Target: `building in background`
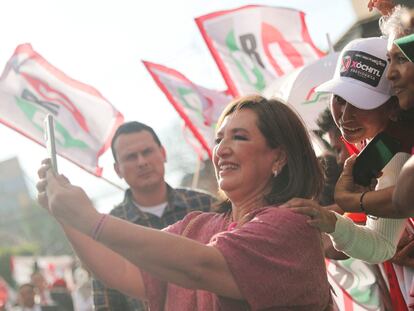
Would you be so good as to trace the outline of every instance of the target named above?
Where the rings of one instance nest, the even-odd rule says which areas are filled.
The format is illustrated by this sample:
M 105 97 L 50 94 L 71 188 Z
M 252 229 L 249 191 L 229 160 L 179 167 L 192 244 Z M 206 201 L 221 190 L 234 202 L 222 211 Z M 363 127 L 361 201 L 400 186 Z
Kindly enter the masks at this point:
M 354 10 L 356 16 L 356 20 L 354 24 L 338 39 L 334 45 L 334 50 L 339 51 L 349 42 L 354 39 L 359 38 L 371 37 L 376 36 L 382 35 L 379 29 L 378 22 L 380 15 L 378 11 L 374 12 L 369 12 L 367 8 L 367 1 L 355 0 L 351 0 Z M 400 0 L 395 2 L 404 6 L 414 8 L 414 1 L 410 0 Z

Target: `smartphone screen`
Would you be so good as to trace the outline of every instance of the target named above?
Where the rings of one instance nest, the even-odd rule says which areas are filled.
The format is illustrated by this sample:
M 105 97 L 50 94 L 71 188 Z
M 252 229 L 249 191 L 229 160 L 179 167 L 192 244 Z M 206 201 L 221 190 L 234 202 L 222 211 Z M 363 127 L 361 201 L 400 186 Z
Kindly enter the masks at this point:
M 386 132 L 381 132 L 375 136 L 359 154 L 356 159 L 353 169 L 353 176 L 355 183 L 364 186 L 369 186 L 372 179 L 377 177 L 382 170 L 394 156 L 397 152 L 401 151 L 401 145 L 399 141 L 390 136 Z
M 55 173 L 58 173 L 57 164 L 56 147 L 54 129 L 54 119 L 52 115 L 48 114 L 45 119 L 45 129 L 44 129 L 46 145 L 48 156 L 51 160 L 52 169 L 53 169 Z

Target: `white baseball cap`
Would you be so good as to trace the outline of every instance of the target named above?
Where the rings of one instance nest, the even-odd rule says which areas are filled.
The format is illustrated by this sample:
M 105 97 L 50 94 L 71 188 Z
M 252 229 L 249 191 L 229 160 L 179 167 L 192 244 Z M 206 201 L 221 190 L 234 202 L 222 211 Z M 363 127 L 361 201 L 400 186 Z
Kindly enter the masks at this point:
M 382 105 L 393 95 L 390 81 L 386 78 L 387 64 L 387 39 L 379 37 L 372 37 L 353 40 L 344 47 L 339 57 L 333 78 L 317 87 L 315 91 L 332 93 L 341 97 L 354 106 L 364 110 L 372 110 Z

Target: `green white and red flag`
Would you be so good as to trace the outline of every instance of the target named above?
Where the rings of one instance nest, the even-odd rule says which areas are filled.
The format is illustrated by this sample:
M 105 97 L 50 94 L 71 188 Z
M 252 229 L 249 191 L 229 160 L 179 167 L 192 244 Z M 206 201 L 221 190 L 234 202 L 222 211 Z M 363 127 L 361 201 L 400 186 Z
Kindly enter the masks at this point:
M 380 280 L 377 278 L 382 278 L 377 271 L 379 271 L 377 265 L 367 263 L 357 259 L 351 258 L 344 260 L 337 260 L 325 259 L 328 279 L 333 293 L 332 298 L 339 311 L 358 311 L 381 310 L 387 310 L 381 293 Z
M 196 18 L 196 22 L 228 86 L 230 93 L 234 96 L 256 93 L 261 93 L 274 79 L 325 55 L 314 44 L 311 39 L 305 21 L 305 14 L 299 10 L 266 6 L 250 5 L 235 9 L 216 12 Z
M 70 78 L 33 50 L 30 44 L 23 44 L 18 46 L 5 68 L 0 79 L 0 122 L 11 128 L 30 139 L 44 146 L 44 119 L 47 114 L 52 114 L 55 119 L 55 132 L 57 153 L 91 173 L 101 177 L 102 171 L 98 164 L 98 158 L 109 147 L 112 136 L 117 127 L 123 122 L 123 117 L 95 88 Z
M 195 84 L 186 78 L 184 75 L 177 71 L 159 64 L 143 61 L 144 64 L 156 83 L 166 96 L 186 125 L 210 157 L 211 157 L 214 143 L 215 128 L 218 118 L 226 105 L 229 103 L 232 98 L 223 92 L 205 88 Z

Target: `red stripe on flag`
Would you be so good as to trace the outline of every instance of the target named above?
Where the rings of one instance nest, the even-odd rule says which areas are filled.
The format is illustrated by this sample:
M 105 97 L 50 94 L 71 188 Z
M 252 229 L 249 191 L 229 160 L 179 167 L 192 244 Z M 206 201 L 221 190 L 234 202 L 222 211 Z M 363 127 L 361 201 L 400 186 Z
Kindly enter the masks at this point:
M 412 229 L 414 230 L 414 218 L 409 218 L 409 223 Z
M 121 112 L 117 111 L 116 112 L 114 125 L 111 132 L 108 136 L 111 139 L 107 139 L 103 146 L 99 150 L 97 154 L 98 158 L 99 157 L 110 147 L 112 141 L 112 138 L 114 135 L 119 126 L 124 123 L 124 117 Z M 102 170 L 101 168 L 99 175 L 96 176 L 101 176 L 102 174 Z
M 284 72 L 273 57 L 272 56 L 270 51 L 269 46 L 271 43 L 279 41 L 280 39 L 281 34 L 275 29 L 269 25 L 263 22 L 262 27 L 262 38 L 264 51 L 270 63 L 275 70 L 278 76 L 280 76 L 284 75 Z
M 391 262 L 387 261 L 382 264 L 386 272 L 389 284 L 389 288 L 393 310 L 404 311 L 408 311 L 407 305 L 403 297 L 394 268 Z
M 39 54 L 32 49 L 31 44 L 27 43 L 18 46 L 15 51 L 15 54 L 24 53 L 28 54 L 30 59 L 35 60 L 37 64 L 38 64 L 55 76 L 58 79 L 70 86 L 78 89 L 82 91 L 94 96 L 99 97 L 107 101 L 102 95 L 99 91 L 92 87 L 79 81 L 73 79 L 68 76 L 60 70 L 51 64 Z
M 305 18 L 305 14 L 304 12 L 300 12 L 300 16 L 302 32 L 302 37 L 304 41 L 308 43 L 317 54 L 320 58 L 321 57 L 327 54 L 323 52 L 315 46 L 310 36 L 308 29 L 306 25 Z
M 344 304 L 345 310 L 343 311 L 350 311 L 354 310 L 354 306 L 353 308 L 354 303 L 352 299 L 348 293 L 342 288 L 341 289 L 343 293 L 344 300 Z
M 48 84 L 45 82 L 35 78 L 26 73 L 20 72 L 22 76 L 37 92 L 41 96 L 45 99 L 52 103 L 55 103 L 64 107 L 72 114 L 74 118 L 78 123 L 81 128 L 87 133 L 89 133 L 89 130 L 87 124 L 83 115 L 66 95 L 59 91 L 54 89 Z
M 27 43 L 18 46 L 15 50 L 11 59 L 7 64 L 0 80 L 5 79 L 9 71 L 17 69 L 17 73 L 22 77 L 26 78 L 26 81 L 36 89 L 40 89 L 45 88 L 44 81 L 34 78 L 26 73 L 19 71 L 20 67 L 14 68 L 11 64 L 12 58 L 22 57 L 22 53 L 25 61 L 32 60 L 39 66 L 50 74 L 60 82 L 77 90 L 98 98 L 105 103 L 102 103 L 103 107 L 108 108 L 105 104 L 107 104 L 112 112 L 115 120 L 111 135 L 123 121 L 123 115 L 112 106 L 109 101 L 101 95 L 101 93 L 91 86 L 78 81 L 71 78 L 57 68 L 52 65 L 32 48 L 31 44 Z M 0 118 L 0 123 L 1 123 L 42 146 L 45 146 L 44 141 L 39 139 L 24 131 L 18 128 L 18 126 L 8 122 L 4 118 Z M 102 172 L 103 168 L 96 166 L 92 168 L 89 168 L 63 154 L 59 153 L 59 155 L 88 172 L 98 177 L 102 177 Z M 107 150 L 111 142 L 112 135 L 106 138 L 96 155 L 96 163 L 98 163 L 97 158 Z M 46 90 L 54 92 L 66 100 L 68 97 L 62 93 L 46 87 Z M 81 127 L 87 130 L 86 122 L 80 111 L 75 107 L 76 111 L 82 116 L 84 125 Z M 65 106 L 69 111 L 73 113 L 74 109 L 69 109 L 66 104 Z M 49 101 L 57 98 L 47 98 Z M 40 94 L 44 95 L 43 90 Z M 81 119 L 77 118 L 78 122 Z
M 340 138 L 341 140 L 344 144 L 347 150 L 350 155 L 358 155 L 360 151 L 355 145 L 348 142 L 341 136 Z
M 208 36 L 207 32 L 204 27 L 203 22 L 209 18 L 214 17 L 218 15 L 221 15 L 220 12 L 215 13 L 198 18 L 195 18 L 195 21 L 207 45 L 207 46 L 211 53 L 219 69 L 228 88 L 229 93 L 234 97 L 238 97 L 240 95 L 235 84 L 228 71 L 227 72 L 227 67 L 219 54 L 217 50 L 214 46 L 214 44 L 210 37 Z M 225 14 L 225 12 L 221 14 Z
M 284 74 L 283 70 L 279 67 L 270 52 L 269 45 L 273 43 L 279 44 L 280 48 L 283 53 L 287 58 L 294 68 L 300 67 L 304 65 L 303 59 L 301 55 L 294 47 L 291 43 L 284 38 L 281 32 L 277 29 L 266 23 L 262 23 L 262 37 L 264 49 L 266 55 L 274 68 L 278 73 L 279 77 Z

